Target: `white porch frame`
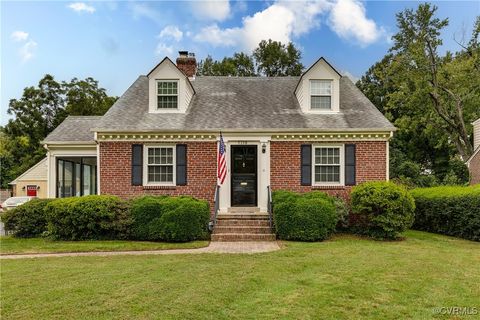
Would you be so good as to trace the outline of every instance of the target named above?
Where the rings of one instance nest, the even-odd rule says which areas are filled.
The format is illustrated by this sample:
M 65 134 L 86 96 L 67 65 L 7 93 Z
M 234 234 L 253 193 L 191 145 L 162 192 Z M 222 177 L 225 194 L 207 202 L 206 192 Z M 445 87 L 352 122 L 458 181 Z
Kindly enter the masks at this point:
M 97 194 L 100 194 L 100 162 L 99 155 L 97 151 L 97 145 L 49 145 L 44 147 L 48 150 L 47 153 L 47 175 L 48 179 L 47 188 L 47 198 L 56 198 L 56 184 L 57 174 L 56 172 L 57 158 L 62 157 L 93 157 L 97 159 Z
M 225 156 L 227 167 L 227 174 L 223 184 L 220 186 L 219 203 L 219 209 L 222 213 L 227 212 L 231 205 L 231 146 L 242 145 L 253 145 L 257 146 L 257 207 L 263 212 L 267 212 L 267 207 L 268 195 L 267 188 L 270 184 L 270 144 L 271 136 L 243 136 L 223 134 L 223 138 L 225 145 Z M 265 147 L 265 153 L 262 153 L 263 144 Z M 219 144 L 219 136 L 216 143 Z

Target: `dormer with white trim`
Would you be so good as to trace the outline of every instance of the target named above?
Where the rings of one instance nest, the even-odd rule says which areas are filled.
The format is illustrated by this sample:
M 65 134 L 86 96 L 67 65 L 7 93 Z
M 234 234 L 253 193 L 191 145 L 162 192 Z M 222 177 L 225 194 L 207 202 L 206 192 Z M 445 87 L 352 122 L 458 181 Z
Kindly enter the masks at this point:
M 301 108 L 304 113 L 316 113 L 320 114 L 325 113 L 340 113 L 340 105 L 339 101 L 340 93 L 339 91 L 341 74 L 337 71 L 322 57 L 302 74 L 295 90 L 295 94 Z
M 147 75 L 149 82 L 149 113 L 185 113 L 195 92 L 193 87 L 188 77 L 167 56 Z

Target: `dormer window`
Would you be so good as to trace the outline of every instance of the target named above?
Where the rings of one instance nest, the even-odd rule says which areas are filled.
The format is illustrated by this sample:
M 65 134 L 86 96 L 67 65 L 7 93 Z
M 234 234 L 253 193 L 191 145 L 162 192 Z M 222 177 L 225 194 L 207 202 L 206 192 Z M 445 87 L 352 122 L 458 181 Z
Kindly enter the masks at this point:
M 310 80 L 310 106 L 312 110 L 332 110 L 332 80 Z
M 178 109 L 178 80 L 157 80 L 157 109 Z

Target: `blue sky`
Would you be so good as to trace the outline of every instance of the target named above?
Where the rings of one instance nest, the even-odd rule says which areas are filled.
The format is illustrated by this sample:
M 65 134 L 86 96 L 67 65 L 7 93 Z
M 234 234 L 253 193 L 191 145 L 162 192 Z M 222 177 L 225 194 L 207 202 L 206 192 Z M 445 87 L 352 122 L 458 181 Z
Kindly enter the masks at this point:
M 179 49 L 196 53 L 197 59 L 205 58 L 208 53 L 218 59 L 239 51 L 250 52 L 261 39 L 271 38 L 282 42 L 293 41 L 303 52 L 302 62 L 307 66 L 323 55 L 342 72 L 346 72 L 354 78 L 359 77 L 374 63 L 383 57 L 391 45 L 390 36 L 396 32 L 395 14 L 403 9 L 416 7 L 420 2 L 393 1 L 327 0 L 313 1 L 176 1 L 148 1 L 144 2 L 124 1 L 80 2 L 54 1 L 48 2 L 0 1 L 1 46 L 0 125 L 9 121 L 6 113 L 9 99 L 21 97 L 24 87 L 35 85 L 45 73 L 52 74 L 58 81 L 91 76 L 98 80 L 110 95 L 121 95 L 140 74 L 145 74 L 166 55 L 174 59 Z M 444 32 L 444 50 L 459 50 L 454 38 L 461 40 L 463 34 L 470 36 L 475 17 L 480 14 L 480 1 L 442 1 L 433 3 L 439 7 L 438 16 L 442 18 L 449 17 L 450 25 Z

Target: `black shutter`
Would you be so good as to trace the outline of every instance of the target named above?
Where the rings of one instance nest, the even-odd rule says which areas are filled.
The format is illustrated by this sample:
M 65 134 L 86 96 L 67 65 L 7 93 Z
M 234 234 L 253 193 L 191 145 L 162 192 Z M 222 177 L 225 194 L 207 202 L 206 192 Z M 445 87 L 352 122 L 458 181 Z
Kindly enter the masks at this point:
M 345 147 L 345 185 L 355 185 L 356 183 L 356 145 L 354 144 L 346 144 Z
M 132 147 L 132 182 L 131 180 L 132 185 L 137 186 L 142 185 L 143 183 L 143 149 L 143 145 L 139 144 L 133 144 Z
M 311 180 L 312 176 L 312 147 L 309 143 L 308 145 L 301 145 L 301 185 L 303 185 L 307 186 L 312 184 Z
M 185 144 L 178 144 L 176 147 L 176 185 L 187 185 L 187 145 Z

